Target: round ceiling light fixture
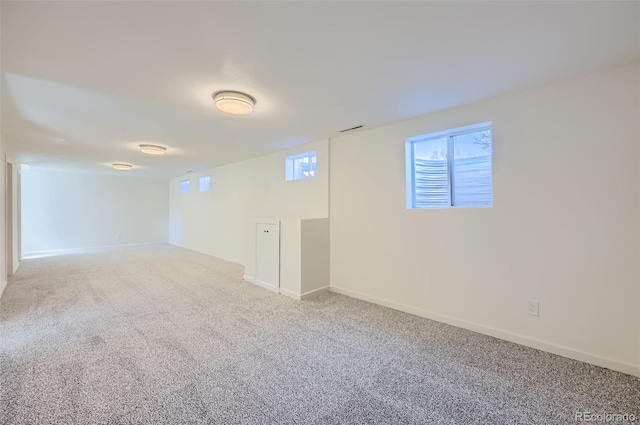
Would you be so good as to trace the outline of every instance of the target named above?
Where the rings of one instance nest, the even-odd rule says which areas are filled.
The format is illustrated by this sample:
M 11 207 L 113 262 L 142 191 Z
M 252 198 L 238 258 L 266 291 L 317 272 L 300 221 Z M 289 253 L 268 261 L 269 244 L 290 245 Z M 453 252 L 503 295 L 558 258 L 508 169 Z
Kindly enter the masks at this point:
M 213 98 L 218 109 L 226 113 L 237 115 L 245 115 L 252 112 L 256 103 L 254 98 L 244 93 L 232 91 L 220 91 L 213 94 Z
M 132 169 L 132 165 L 128 164 L 120 163 L 113 163 L 112 166 L 114 170 L 123 171 L 129 171 Z
M 141 144 L 143 145 L 139 145 L 140 151 L 143 153 L 151 155 L 162 155 L 166 152 L 166 148 L 161 146 L 148 144 Z

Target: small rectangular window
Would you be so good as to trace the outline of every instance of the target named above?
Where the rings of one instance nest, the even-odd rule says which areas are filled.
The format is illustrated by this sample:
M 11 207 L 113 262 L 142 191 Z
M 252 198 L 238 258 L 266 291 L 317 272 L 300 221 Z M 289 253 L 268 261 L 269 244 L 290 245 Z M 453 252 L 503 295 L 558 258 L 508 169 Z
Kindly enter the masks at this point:
M 182 193 L 189 193 L 190 189 L 190 180 L 182 180 L 180 184 L 181 192 Z
M 209 176 L 201 176 L 199 179 L 199 190 L 200 192 L 209 191 L 211 190 L 211 177 Z
M 406 152 L 407 164 L 407 208 L 490 207 L 493 201 L 492 186 L 492 128 L 490 122 L 417 137 L 407 140 Z
M 316 151 L 313 151 L 286 157 L 285 165 L 286 181 L 312 178 L 316 176 L 316 170 L 317 160 Z

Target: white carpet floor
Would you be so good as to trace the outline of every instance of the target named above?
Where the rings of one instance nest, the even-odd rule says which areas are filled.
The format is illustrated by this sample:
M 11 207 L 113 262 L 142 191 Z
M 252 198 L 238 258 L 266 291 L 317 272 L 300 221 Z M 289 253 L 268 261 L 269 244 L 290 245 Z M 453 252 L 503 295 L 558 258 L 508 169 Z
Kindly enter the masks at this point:
M 640 414 L 640 379 L 618 373 L 335 294 L 323 294 L 312 300 L 299 302 L 243 282 L 241 266 L 189 251 L 167 246 L 107 253 L 66 256 L 24 261 L 17 275 L 11 278 L 0 304 L 0 424 L 15 424 L 405 424 L 574 424 L 576 411 Z

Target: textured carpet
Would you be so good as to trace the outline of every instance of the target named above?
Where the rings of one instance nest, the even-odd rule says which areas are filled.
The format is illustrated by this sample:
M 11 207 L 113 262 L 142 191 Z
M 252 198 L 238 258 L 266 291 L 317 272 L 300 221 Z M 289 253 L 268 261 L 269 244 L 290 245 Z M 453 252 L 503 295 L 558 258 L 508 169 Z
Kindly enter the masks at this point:
M 327 293 L 309 301 L 295 301 L 243 282 L 241 266 L 169 246 L 107 253 L 58 257 L 24 261 L 17 275 L 12 278 L 0 303 L 0 424 L 159 424 L 233 423 L 252 424 L 560 424 L 575 423 L 575 411 L 640 414 L 640 383 L 639 379 L 339 295 Z

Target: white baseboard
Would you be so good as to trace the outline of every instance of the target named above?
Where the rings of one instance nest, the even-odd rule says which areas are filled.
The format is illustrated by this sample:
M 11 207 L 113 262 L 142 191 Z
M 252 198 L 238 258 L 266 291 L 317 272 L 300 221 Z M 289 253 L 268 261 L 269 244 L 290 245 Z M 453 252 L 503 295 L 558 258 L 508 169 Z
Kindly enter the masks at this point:
M 280 293 L 280 288 L 276 286 L 256 279 L 250 276 L 244 274 L 243 279 L 249 282 L 276 293 Z
M 324 292 L 328 292 L 330 289 L 329 285 L 324 287 L 320 288 L 303 293 L 299 293 L 282 288 L 279 288 L 279 292 L 284 295 L 299 301 L 302 300 L 308 299 L 314 296 Z
M 0 298 L 1 298 L 3 294 L 5 289 L 6 289 L 8 283 L 9 282 L 5 279 L 3 283 L 0 283 Z
M 325 286 L 325 287 L 318 288 L 314 290 L 308 291 L 300 295 L 302 300 L 308 299 L 314 296 L 318 295 L 322 293 L 328 292 L 330 291 L 330 287 L 329 286 Z
M 102 246 L 78 248 L 62 249 L 37 251 L 25 252 L 22 259 L 30 259 L 64 255 L 82 254 L 91 253 L 110 252 L 128 248 L 143 247 L 162 245 L 167 245 L 167 242 L 152 242 L 150 243 L 124 244 L 116 245 Z
M 253 277 L 244 274 L 243 278 L 244 280 L 276 293 L 279 293 L 283 295 L 287 296 L 296 300 L 303 300 L 324 292 L 330 291 L 330 286 L 327 286 L 303 293 L 299 293 L 285 289 L 285 288 L 275 286 L 262 281 L 258 280 Z
M 302 299 L 302 294 L 292 291 L 283 288 L 279 288 L 279 290 L 280 294 L 281 294 L 299 301 Z
M 602 367 L 640 377 L 640 366 L 607 357 L 595 355 L 579 350 L 574 349 L 554 343 L 533 338 L 514 332 L 495 328 L 422 309 L 410 306 L 393 301 L 334 286 L 330 286 L 330 291 L 359 299 L 430 319 L 519 344 Z
M 17 272 L 21 264 L 21 262 L 19 261 L 15 264 L 12 275 L 15 275 Z

